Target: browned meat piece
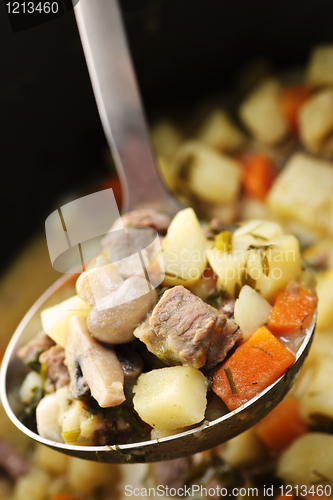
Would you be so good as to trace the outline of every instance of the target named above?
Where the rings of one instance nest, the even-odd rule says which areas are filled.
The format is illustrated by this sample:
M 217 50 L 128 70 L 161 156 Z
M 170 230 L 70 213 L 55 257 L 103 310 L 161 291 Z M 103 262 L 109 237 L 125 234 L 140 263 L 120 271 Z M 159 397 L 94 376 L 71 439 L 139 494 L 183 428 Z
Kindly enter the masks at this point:
M 112 229 L 115 230 L 130 226 L 144 226 L 154 228 L 158 233 L 162 235 L 166 234 L 168 228 L 171 221 L 170 217 L 160 212 L 153 209 L 139 209 L 128 213 L 124 215 L 114 223 Z
M 28 461 L 20 454 L 7 443 L 4 440 L 0 439 L 0 469 L 4 470 L 7 475 L 14 481 L 18 479 L 21 476 L 27 473 L 30 467 Z
M 54 341 L 47 335 L 42 331 L 24 346 L 19 349 L 17 353 L 18 357 L 27 365 L 37 362 L 40 354 L 55 345 Z
M 151 466 L 151 470 L 153 475 L 154 481 L 156 485 L 162 485 L 166 487 L 178 489 L 184 487 L 186 483 L 189 478 L 189 473 L 191 469 L 192 463 L 192 457 L 183 457 L 168 461 L 155 462 Z
M 239 338 L 240 334 L 237 325 L 226 316 L 194 295 L 188 290 L 182 286 L 175 286 L 165 292 L 148 319 L 134 331 L 134 335 L 144 342 L 149 350 L 166 362 L 173 365 L 181 364 L 198 368 L 205 366 L 207 370 L 223 360 L 228 352 Z
M 124 373 L 124 386 L 126 386 L 134 384 L 143 369 L 144 363 L 142 357 L 137 352 L 130 348 L 128 344 L 126 345 L 122 345 L 116 346 L 116 354 Z
M 50 379 L 56 390 L 70 383 L 70 379 L 67 367 L 64 364 L 65 354 L 65 350 L 61 346 L 55 345 L 49 349 L 41 354 L 39 358 L 40 363 L 46 366 L 47 373 L 47 377 Z

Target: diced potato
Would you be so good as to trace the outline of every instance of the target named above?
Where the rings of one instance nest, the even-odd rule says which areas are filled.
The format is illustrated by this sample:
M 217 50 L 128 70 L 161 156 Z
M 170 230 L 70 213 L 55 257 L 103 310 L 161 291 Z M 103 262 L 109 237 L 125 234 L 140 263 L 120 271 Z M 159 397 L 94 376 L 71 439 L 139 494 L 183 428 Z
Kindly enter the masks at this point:
M 169 189 L 176 192 L 177 186 L 180 182 L 180 181 L 177 177 L 177 173 L 173 162 L 169 161 L 165 158 L 161 156 L 157 157 L 157 161 L 160 173 L 164 182 Z
M 59 442 L 63 442 L 61 434 L 61 428 L 59 422 L 59 406 L 55 392 L 51 394 L 47 395 L 41 400 L 37 406 L 36 413 L 37 426 L 38 434 L 43 437 L 52 441 Z
M 61 423 L 64 412 L 67 411 L 71 403 L 68 386 L 66 386 L 53 393 L 45 396 L 38 404 L 36 410 L 37 429 L 40 436 L 55 442 L 63 442 Z
M 237 252 L 234 254 L 218 250 L 217 247 L 211 250 L 208 250 L 207 255 L 208 261 L 214 272 L 218 277 L 218 282 L 217 284 L 218 288 L 224 288 L 227 294 L 233 297 L 237 288 L 241 282 L 245 271 L 246 255 L 244 252 Z
M 302 409 L 307 415 L 316 414 L 320 414 L 333 419 L 333 402 L 332 398 L 333 390 L 333 359 L 329 356 L 322 355 L 320 361 L 317 365 L 314 371 L 311 379 L 304 393 L 301 398 L 301 405 Z
M 221 455 L 226 462 L 233 467 L 237 467 L 246 464 L 251 464 L 256 461 L 259 461 L 264 455 L 264 448 L 262 444 L 255 433 L 253 428 L 250 429 L 242 433 L 228 441 L 221 447 Z
M 241 329 L 243 336 L 243 340 L 245 340 L 260 327 L 267 323 L 270 317 L 272 309 L 271 305 L 257 292 L 246 284 L 241 290 L 238 299 L 236 300 L 234 312 L 234 319 Z
M 88 494 L 91 493 L 100 488 L 108 486 L 111 492 L 116 485 L 121 477 L 121 470 L 117 464 L 106 464 L 79 459 L 75 457 L 69 457 L 68 472 L 68 483 L 74 490 Z
M 318 304 L 317 330 L 324 330 L 332 326 L 333 326 L 333 269 L 329 269 L 324 275 L 318 282 L 317 286 Z
M 135 394 L 133 400 L 134 407 L 137 412 L 143 421 L 155 428 L 163 430 L 173 430 L 192 425 L 201 422 L 204 418 L 206 406 L 207 379 L 200 371 L 191 367 L 178 366 L 154 370 L 140 375 L 136 386 L 134 389 Z
M 307 226 L 315 229 L 327 231 L 333 228 L 333 199 L 332 195 L 333 189 L 333 165 L 331 162 L 319 159 L 303 153 L 296 153 L 290 158 L 285 167 L 276 180 L 268 196 L 268 205 L 274 214 L 285 219 L 293 219 Z
M 282 228 L 279 224 L 272 222 L 255 219 L 244 224 L 234 231 L 232 238 L 232 250 L 235 252 L 241 251 L 245 252 L 249 247 L 250 245 L 267 244 L 268 240 L 275 238 L 283 234 Z
M 200 200 L 213 203 L 229 203 L 235 201 L 239 195 L 241 176 L 241 167 L 240 162 L 225 155 L 220 154 L 213 149 L 193 141 L 184 144 L 179 151 L 175 159 L 178 171 L 186 170 L 188 182 L 188 186 L 192 193 L 197 196 Z
M 309 151 L 316 152 L 320 151 L 323 144 L 333 130 L 333 88 L 325 89 L 317 93 L 309 99 L 306 102 L 302 107 L 299 114 L 300 137 L 303 143 Z
M 158 155 L 166 158 L 170 160 L 180 146 L 182 141 L 182 136 L 180 132 L 175 125 L 166 120 L 161 121 L 154 126 L 152 130 L 152 141 Z
M 283 235 L 267 241 L 267 246 L 250 250 L 248 255 L 246 268 L 250 276 L 255 282 L 255 289 L 259 291 L 263 297 L 269 301 L 273 300 L 276 293 L 290 281 L 299 277 L 302 267 L 301 257 L 298 240 L 293 235 Z
M 284 286 L 292 279 L 297 279 L 301 272 L 301 256 L 297 239 L 291 235 L 281 235 L 275 238 L 264 240 L 239 232 L 235 239 L 236 250 L 231 253 L 220 251 L 215 248 L 207 252 L 208 262 L 218 277 L 218 287 L 223 287 L 228 294 L 237 297 L 237 293 L 244 284 L 248 284 L 260 292 L 263 298 L 269 301 L 273 300 L 277 291 Z M 279 226 L 267 224 L 267 235 L 279 232 Z
M 240 108 L 240 116 L 243 121 L 255 138 L 264 143 L 270 145 L 274 145 L 282 141 L 288 133 L 288 126 L 281 112 L 279 103 L 280 87 L 276 81 L 270 79 L 263 82 L 242 104 Z
M 333 436 L 328 434 L 320 433 L 309 433 L 296 440 L 283 454 L 279 459 L 277 469 L 277 476 L 283 480 L 285 484 L 301 485 L 318 484 L 323 484 L 323 478 L 327 478 L 330 482 L 333 481 Z
M 228 115 L 224 111 L 218 110 L 214 110 L 210 114 L 198 134 L 198 140 L 207 146 L 217 149 L 222 152 L 231 152 L 241 147 L 245 141 L 245 137 L 232 121 Z
M 65 348 L 67 340 L 68 328 L 68 324 L 71 317 L 76 316 L 82 316 L 87 317 L 91 309 L 82 299 L 76 295 L 52 307 L 43 310 L 41 313 L 42 326 L 45 333 L 51 337 L 56 343 Z
M 322 45 L 324 46 L 319 46 L 314 49 L 311 56 L 307 71 L 307 82 L 314 86 L 333 85 L 333 45 Z
M 172 286 L 179 285 L 189 285 L 196 282 L 201 276 L 207 262 L 206 251 L 209 244 L 203 233 L 193 209 L 188 208 L 181 211 L 175 216 L 170 225 L 167 234 L 162 243 L 162 257 L 164 261 L 165 276 L 162 284 Z
M 76 399 L 66 413 L 65 412 L 62 418 L 62 436 L 65 442 L 69 444 L 75 444 L 88 446 L 93 444 L 96 429 L 98 422 L 98 416 L 88 412 L 83 402 Z
M 47 500 L 47 492 L 50 486 L 51 478 L 44 470 L 34 468 L 25 475 L 19 478 L 15 484 L 13 496 L 13 500 Z
M 52 474 L 62 474 L 66 473 L 67 468 L 68 464 L 68 456 L 36 442 L 36 446 L 34 452 L 34 463 L 39 467 L 44 469 Z

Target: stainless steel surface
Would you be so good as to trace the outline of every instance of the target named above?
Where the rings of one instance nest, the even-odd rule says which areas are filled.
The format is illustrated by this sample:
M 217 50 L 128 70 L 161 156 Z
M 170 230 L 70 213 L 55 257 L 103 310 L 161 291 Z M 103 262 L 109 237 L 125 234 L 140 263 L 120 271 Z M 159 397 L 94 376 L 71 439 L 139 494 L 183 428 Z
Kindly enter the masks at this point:
M 116 0 L 80 0 L 75 8 L 75 13 L 82 43 L 99 112 L 106 136 L 110 146 L 123 188 L 124 199 L 123 213 L 141 206 L 157 208 L 172 215 L 178 211 L 180 206 L 166 190 L 158 174 L 136 79 L 127 43 L 119 8 Z
M 312 340 L 315 327 L 315 318 L 298 350 L 295 363 L 281 378 L 256 397 L 236 410 L 222 417 L 193 429 L 171 437 L 131 444 L 102 447 L 101 446 L 83 447 L 69 445 L 58 443 L 42 438 L 32 430 L 24 426 L 19 419 L 21 409 L 18 399 L 18 391 L 26 373 L 26 369 L 16 356 L 17 349 L 31 339 L 41 327 L 40 318 L 40 311 L 46 306 L 50 305 L 50 299 L 54 304 L 64 299 L 63 290 L 67 283 L 72 277 L 65 276 L 49 289 L 33 306 L 22 321 L 9 344 L 2 363 L 0 390 L 4 407 L 10 418 L 19 429 L 35 440 L 52 448 L 66 454 L 90 460 L 113 463 L 140 463 L 171 459 L 195 453 L 215 446 L 230 439 L 249 428 L 262 418 L 279 403 L 294 383 L 295 379 L 307 356 Z M 69 289 L 68 296 L 73 295 L 73 289 Z

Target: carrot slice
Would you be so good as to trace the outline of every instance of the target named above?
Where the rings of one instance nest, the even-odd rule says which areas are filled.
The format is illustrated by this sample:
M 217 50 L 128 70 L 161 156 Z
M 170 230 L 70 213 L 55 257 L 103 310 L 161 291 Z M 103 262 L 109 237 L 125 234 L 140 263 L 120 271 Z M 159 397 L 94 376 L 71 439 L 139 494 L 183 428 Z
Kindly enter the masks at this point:
M 280 101 L 280 107 L 281 111 L 287 122 L 289 126 L 292 131 L 297 132 L 299 127 L 298 122 L 298 117 L 299 111 L 301 107 L 309 97 L 311 93 L 310 88 L 303 85 L 297 86 L 291 86 L 286 88 L 281 92 Z
M 267 326 L 274 334 L 283 336 L 291 334 L 303 328 L 306 328 L 313 316 L 315 312 L 317 304 L 317 296 L 310 290 L 299 286 L 297 283 L 293 282 L 279 292 L 276 297 L 270 319 Z
M 255 426 L 255 431 L 258 436 L 264 443 L 268 449 L 274 452 L 278 452 L 288 447 L 295 439 L 308 432 L 308 426 L 305 420 L 301 417 L 299 401 L 294 398 L 289 398 L 284 400 L 277 406 Z
M 249 339 L 236 349 L 230 357 L 216 372 L 213 379 L 212 389 L 224 402 L 230 410 L 234 410 L 251 399 L 277 380 L 293 363 L 295 359 L 294 355 L 278 340 L 274 336 L 266 327 L 260 327 Z
M 244 190 L 247 195 L 260 201 L 264 201 L 277 174 L 277 170 L 272 160 L 267 155 L 260 153 L 247 156 L 246 155 L 242 157 L 243 169 L 243 178 L 242 178 Z

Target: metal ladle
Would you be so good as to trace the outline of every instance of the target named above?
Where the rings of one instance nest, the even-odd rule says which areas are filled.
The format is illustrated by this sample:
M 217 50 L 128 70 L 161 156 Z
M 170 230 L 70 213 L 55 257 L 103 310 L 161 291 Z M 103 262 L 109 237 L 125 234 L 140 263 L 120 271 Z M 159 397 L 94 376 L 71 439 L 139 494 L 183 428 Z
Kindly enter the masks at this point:
M 181 207 L 166 191 L 157 172 L 140 98 L 121 20 L 119 9 L 115 0 L 80 0 L 75 9 L 78 24 L 99 111 L 104 128 L 124 190 L 124 210 L 128 211 L 142 206 L 156 208 L 173 215 Z M 295 362 L 282 377 L 260 394 L 236 410 L 210 422 L 206 421 L 198 427 L 169 437 L 131 444 L 108 446 L 76 446 L 54 442 L 43 438 L 23 424 L 18 417 L 20 413 L 19 390 L 27 371 L 16 355 L 18 348 L 30 341 L 41 328 L 40 311 L 44 308 L 64 300 L 67 286 L 69 296 L 73 294 L 73 277 L 64 276 L 47 291 L 40 298 L 28 312 L 20 324 L 8 346 L 3 360 L 1 374 L 1 397 L 6 412 L 17 427 L 31 438 L 60 452 L 88 460 L 113 463 L 140 463 L 171 459 L 192 454 L 211 448 L 236 436 L 255 424 L 280 402 L 291 387 L 308 354 L 315 328 L 315 316 L 296 354 Z

